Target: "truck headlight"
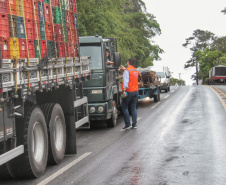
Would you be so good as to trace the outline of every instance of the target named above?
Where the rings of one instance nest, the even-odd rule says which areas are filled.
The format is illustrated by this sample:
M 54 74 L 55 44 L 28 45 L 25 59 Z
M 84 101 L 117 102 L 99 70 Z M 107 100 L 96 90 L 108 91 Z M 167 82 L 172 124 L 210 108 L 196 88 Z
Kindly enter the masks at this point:
M 96 111 L 95 107 L 91 106 L 93 107 L 90 107 L 90 113 L 94 113 Z
M 104 107 L 103 106 L 99 106 L 97 110 L 98 110 L 99 113 L 102 113 L 104 111 Z
M 91 93 L 94 94 L 102 94 L 104 92 L 101 90 L 92 90 Z

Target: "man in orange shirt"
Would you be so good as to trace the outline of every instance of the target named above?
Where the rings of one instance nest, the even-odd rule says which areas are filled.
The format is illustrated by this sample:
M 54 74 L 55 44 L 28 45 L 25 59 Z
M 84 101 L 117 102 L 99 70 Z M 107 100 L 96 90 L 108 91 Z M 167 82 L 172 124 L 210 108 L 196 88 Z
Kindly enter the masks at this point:
M 135 59 L 131 58 L 127 61 L 127 67 L 124 72 L 123 75 L 123 84 L 122 88 L 123 90 L 122 109 L 124 117 L 125 125 L 126 126 L 122 129 L 125 130 L 127 130 L 131 128 L 131 124 L 130 122 L 128 106 L 130 105 L 132 117 L 132 128 L 136 129 L 137 127 L 137 111 L 136 107 L 138 96 L 138 79 L 139 73 L 135 67 L 134 68 L 135 63 Z

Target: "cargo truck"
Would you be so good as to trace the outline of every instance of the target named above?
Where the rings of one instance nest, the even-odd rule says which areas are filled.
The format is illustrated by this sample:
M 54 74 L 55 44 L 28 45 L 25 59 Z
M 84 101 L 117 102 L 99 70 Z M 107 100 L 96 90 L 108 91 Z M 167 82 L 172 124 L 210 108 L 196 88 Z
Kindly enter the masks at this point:
M 160 76 L 160 90 L 164 90 L 166 92 L 170 91 L 170 75 L 169 68 L 166 66 L 149 66 L 153 69 L 152 70 L 156 71 L 156 74 Z
M 76 129 L 82 125 L 89 122 L 87 98 L 83 92 L 83 83 L 90 77 L 89 61 L 89 57 L 80 57 L 78 38 L 76 6 L 76 0 L 46 1 L 25 0 L 11 1 L 1 1 L 0 14 L 1 17 L 0 22 L 0 179 L 11 177 L 34 178 L 41 176 L 44 172 L 47 164 L 58 164 L 63 160 L 65 153 L 70 154 L 76 154 Z
M 117 38 L 103 38 L 100 36 L 90 36 L 86 37 L 79 37 L 81 56 L 90 56 L 91 79 L 84 83 L 84 94 L 88 97 L 88 101 L 89 119 L 91 122 L 91 126 L 95 127 L 95 121 L 105 121 L 108 127 L 113 127 L 117 124 L 118 110 L 120 109 L 121 101 L 120 95 L 121 93 L 121 89 L 119 86 L 119 73 L 118 69 L 121 64 L 121 56 L 119 52 L 117 52 Z M 109 65 L 107 62 L 106 52 L 108 49 L 110 53 L 109 60 L 113 62 L 113 65 Z
M 209 74 L 209 84 L 214 85 L 225 85 L 226 83 L 226 66 L 222 65 L 217 65 L 219 66 L 216 66 L 210 69 Z
M 161 92 L 160 85 L 160 79 L 161 79 L 159 75 L 153 70 L 151 66 L 150 66 L 146 68 L 144 68 L 138 67 L 137 70 L 138 70 L 140 74 L 139 81 L 139 92 L 138 99 L 143 99 L 148 97 L 154 99 L 154 102 L 159 102 L 160 100 L 160 90 Z

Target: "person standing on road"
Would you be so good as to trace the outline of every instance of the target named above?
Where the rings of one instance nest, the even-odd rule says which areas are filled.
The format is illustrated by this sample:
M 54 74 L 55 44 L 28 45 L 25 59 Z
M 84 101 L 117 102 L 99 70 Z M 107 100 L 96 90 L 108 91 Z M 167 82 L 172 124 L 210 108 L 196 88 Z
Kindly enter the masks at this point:
M 123 82 L 122 86 L 123 90 L 122 109 L 124 115 L 125 127 L 124 126 L 123 130 L 126 130 L 131 128 L 131 124 L 130 122 L 128 106 L 130 105 L 132 117 L 132 128 L 136 129 L 137 127 L 137 108 L 136 110 L 138 95 L 138 81 L 139 73 L 135 67 L 134 68 L 135 63 L 135 59 L 131 58 L 127 61 L 127 67 L 124 72 L 123 75 Z

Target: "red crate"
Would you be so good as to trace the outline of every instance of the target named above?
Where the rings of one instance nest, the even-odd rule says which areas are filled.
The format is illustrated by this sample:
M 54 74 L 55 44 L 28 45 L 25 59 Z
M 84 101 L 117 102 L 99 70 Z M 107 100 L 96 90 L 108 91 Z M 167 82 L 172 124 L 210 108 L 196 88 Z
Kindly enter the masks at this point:
M 9 27 L 8 18 L 8 14 L 2 13 L 0 13 L 0 37 L 8 38 L 9 36 Z
M 49 4 L 45 3 L 44 4 L 44 9 L 45 21 L 49 23 L 53 22 L 52 21 L 51 13 L 50 6 Z
M 49 40 L 53 40 L 53 25 L 51 23 L 47 23 L 46 21 L 46 39 Z
M 63 42 L 63 35 L 62 30 L 62 26 L 57 24 L 54 24 L 54 31 L 55 35 L 54 36 L 56 41 L 59 42 Z
M 63 42 L 58 42 L 59 58 L 60 57 L 65 57 L 65 43 Z
M 77 13 L 77 9 L 76 0 L 72 0 L 73 2 L 73 12 L 76 13 Z
M 77 53 L 76 44 L 73 44 L 69 42 L 67 42 L 67 57 L 74 57 L 74 53 L 75 55 L 76 57 L 77 55 Z
M 2 59 L 10 59 L 10 50 L 9 39 L 7 38 L 0 38 L 0 43 L 1 51 Z
M 16 6 L 16 0 L 10 0 L 8 1 L 7 2 L 7 12 L 8 14 L 17 15 Z M 10 7 L 9 5 L 10 3 Z
M 0 0 L 0 13 L 7 13 L 7 0 Z
M 27 58 L 27 48 L 26 39 L 19 39 L 19 48 L 20 58 Z
M 41 42 L 41 49 L 42 57 L 46 56 L 44 55 L 47 54 L 47 48 L 46 41 L 44 40 L 39 41 Z
M 33 26 L 34 40 L 40 40 L 41 39 L 40 36 L 40 22 L 38 21 L 34 22 L 36 21 L 32 22 L 35 24 Z
M 27 28 L 33 28 L 34 26 L 34 20 L 29 18 L 25 18 L 26 29 Z
M 27 43 L 28 41 L 29 58 L 35 58 L 35 54 L 34 45 L 34 40 L 32 39 L 28 39 Z
M 51 0 L 52 6 L 59 7 L 60 7 L 60 0 Z

